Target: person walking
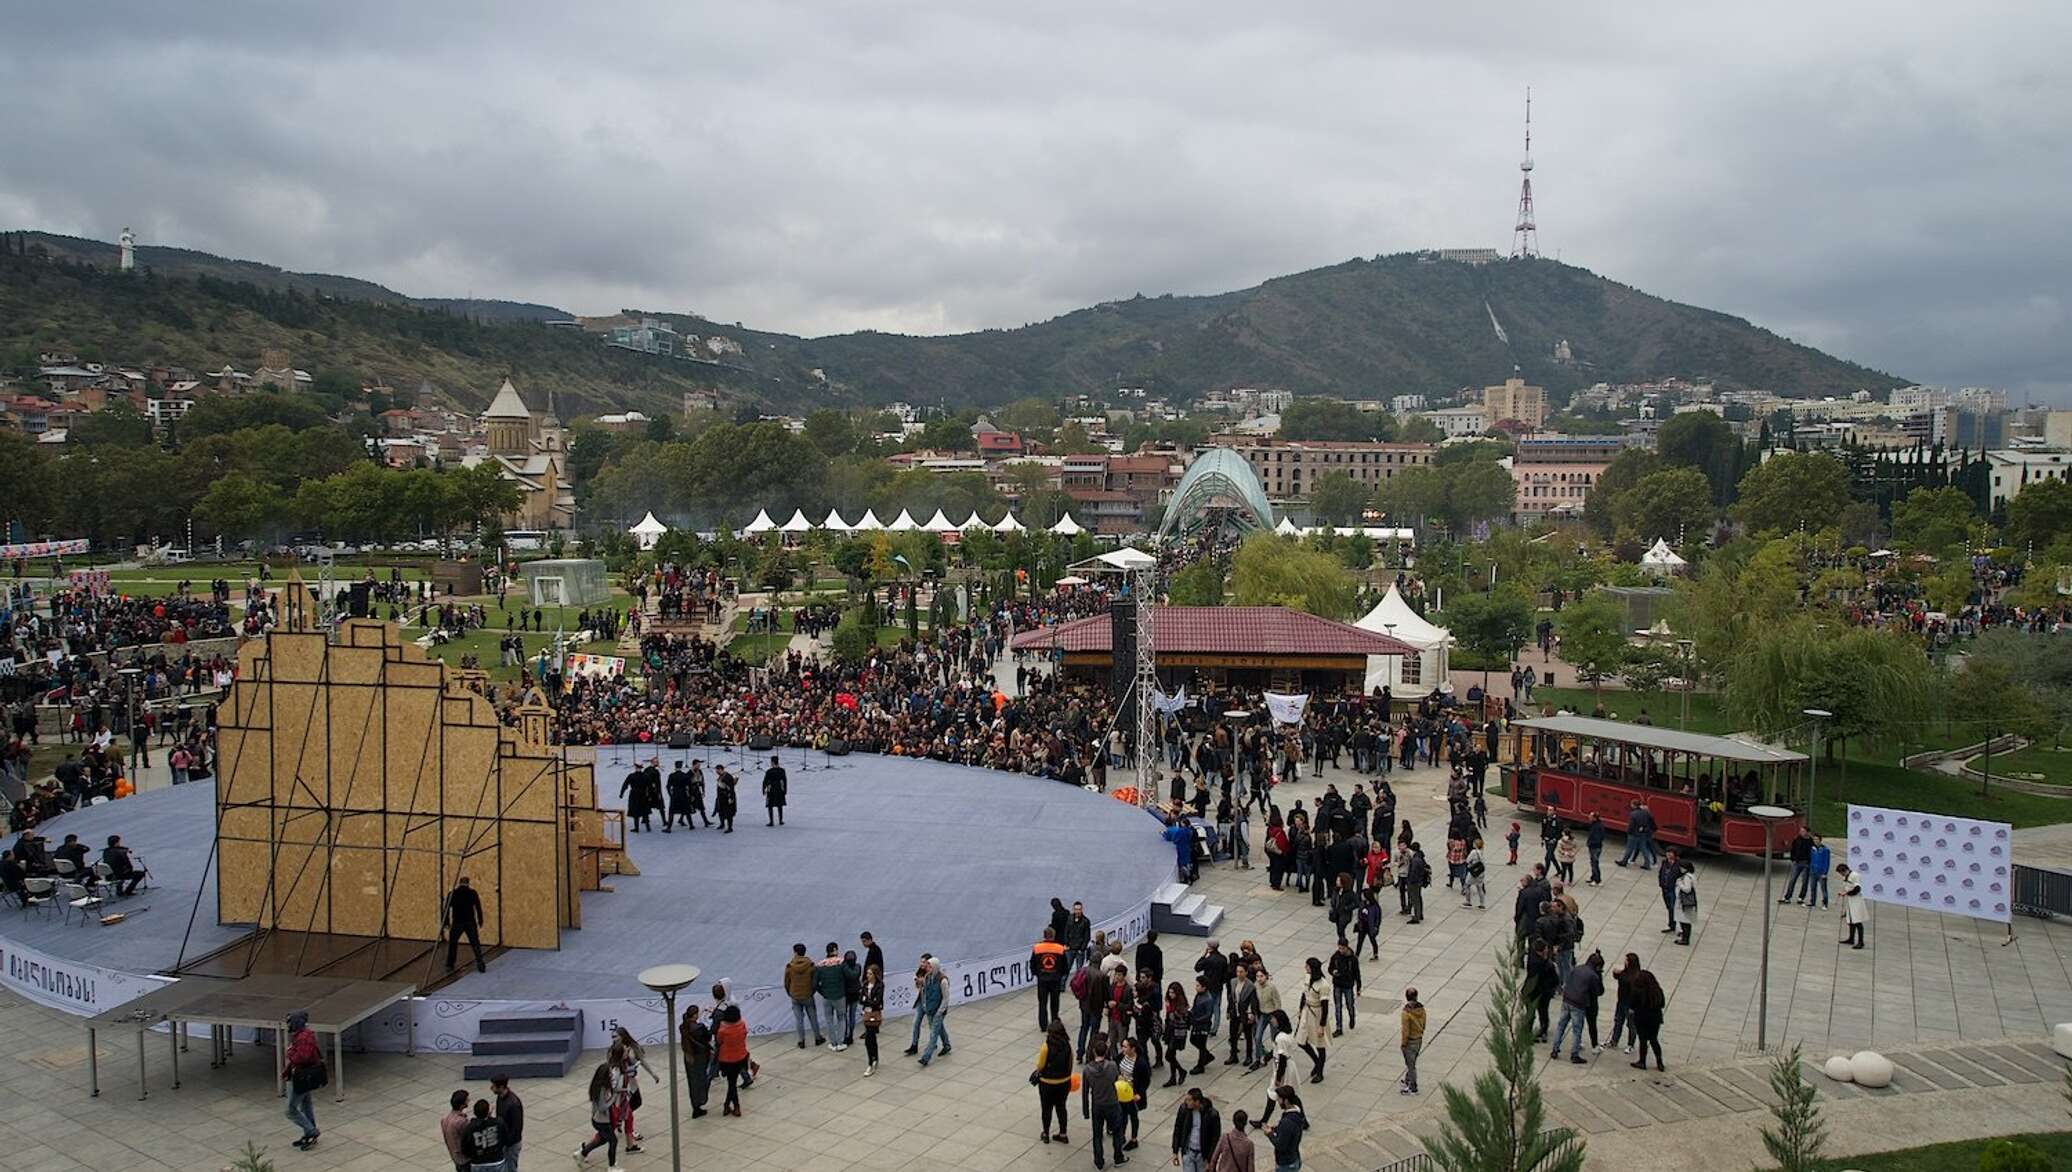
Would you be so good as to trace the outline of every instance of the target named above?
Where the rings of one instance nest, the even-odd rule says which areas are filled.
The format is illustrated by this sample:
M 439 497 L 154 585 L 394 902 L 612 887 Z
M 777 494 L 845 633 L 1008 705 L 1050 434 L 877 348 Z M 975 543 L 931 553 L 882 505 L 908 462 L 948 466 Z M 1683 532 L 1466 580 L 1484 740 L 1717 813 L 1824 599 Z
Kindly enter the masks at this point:
M 1417 1060 L 1421 1050 L 1427 1024 L 1427 1013 L 1419 998 L 1418 990 L 1413 986 L 1404 991 L 1404 1005 L 1401 1011 L 1399 1024 L 1400 1046 L 1404 1062 L 1404 1073 L 1399 1082 L 1400 1093 L 1410 1095 L 1419 1093 L 1417 1078 Z
M 1676 886 L 1681 876 L 1680 861 L 1676 850 L 1672 848 L 1664 853 L 1657 871 L 1657 879 L 1662 901 L 1668 921 L 1667 926 L 1661 930 L 1663 934 L 1675 933 L 1677 929 L 1676 909 L 1677 897 Z
M 1561 986 L 1561 978 L 1544 941 L 1532 940 L 1526 961 L 1523 992 L 1533 1007 L 1536 1019 L 1535 1041 L 1547 1042 L 1549 1028 L 1549 1009 L 1552 998 Z
M 1163 1023 L 1165 1063 L 1170 1072 L 1163 1086 L 1168 1088 L 1180 1085 L 1186 1073 L 1183 1060 L 1192 1012 L 1192 1004 L 1178 981 L 1168 983 L 1164 1000 Z
M 814 966 L 803 943 L 794 943 L 792 956 L 786 963 L 783 974 L 783 987 L 792 1004 L 798 1049 L 806 1049 L 806 1024 L 811 1020 L 813 1031 L 813 1045 L 819 1046 L 825 1043 L 822 1027 L 814 1000 Z
M 1233 978 L 1227 990 L 1229 1052 L 1224 1065 L 1244 1064 L 1248 1069 L 1256 1059 L 1255 1040 L 1259 1015 L 1259 1003 L 1249 964 L 1240 963 L 1233 966 Z M 1242 1048 L 1243 1058 L 1239 1057 Z
M 1089 1121 L 1092 1130 L 1094 1165 L 1097 1169 L 1105 1168 L 1104 1137 L 1108 1140 L 1118 1166 L 1128 1162 L 1123 1147 L 1125 1140 L 1117 1084 L 1120 1072 L 1117 1066 L 1108 1056 L 1108 1044 L 1105 1036 L 1093 1038 L 1088 1058 L 1081 1071 L 1082 1115 Z
M 1298 1045 L 1312 1061 L 1311 1083 L 1322 1083 L 1328 1051 L 1328 1024 L 1331 994 L 1322 963 L 1318 958 L 1310 957 L 1305 961 L 1307 980 L 1300 995 Z
M 285 1023 L 288 1042 L 282 1078 L 287 1085 L 286 1117 L 301 1128 L 301 1135 L 292 1145 L 300 1150 L 308 1150 L 317 1144 L 320 1134 L 311 1100 L 314 1091 L 327 1084 L 328 1076 L 316 1035 L 308 1026 L 308 1012 L 299 1010 L 288 1016 Z
M 1337 942 L 1341 947 L 1347 944 L 1347 932 L 1354 924 L 1359 908 L 1358 897 L 1354 889 L 1351 874 L 1341 872 L 1336 877 L 1330 903 L 1329 920 L 1335 929 Z
M 1843 880 L 1843 896 L 1848 933 L 1847 942 L 1853 950 L 1860 950 L 1866 948 L 1867 901 L 1860 882 L 1853 873 Z
M 1486 881 L 1486 861 L 1483 851 L 1483 840 L 1478 837 L 1473 840 L 1465 858 L 1462 883 L 1463 907 L 1471 906 L 1486 909 L 1487 890 Z
M 1363 891 L 1359 908 L 1356 914 L 1353 950 L 1357 954 L 1363 945 L 1369 949 L 1371 958 L 1378 961 L 1378 935 L 1382 917 L 1382 908 L 1379 902 L 1377 890 L 1371 886 Z
M 1607 829 L 1600 813 L 1593 813 L 1586 832 L 1586 844 L 1590 868 L 1588 883 L 1593 886 L 1601 885 L 1601 857 L 1607 834 Z
M 607 1148 L 607 1168 L 617 1168 L 618 1135 L 615 1119 L 618 1103 L 615 1072 L 607 1060 L 596 1067 L 589 1082 L 586 1095 L 589 1106 L 589 1117 L 593 1135 L 579 1147 L 574 1157 L 579 1167 L 587 1166 L 592 1152 L 599 1147 Z
M 1109 974 L 1095 966 L 1085 966 L 1074 971 L 1070 982 L 1079 1010 L 1076 1050 L 1078 1057 L 1083 1061 L 1092 1037 L 1102 1032 L 1102 1022 L 1112 1000 Z
M 615 1036 L 608 1053 L 608 1058 L 613 1064 L 620 1080 L 620 1126 L 626 1138 L 626 1151 L 641 1152 L 640 1141 L 645 1138 L 635 1128 L 635 1113 L 643 1103 L 638 1081 L 640 1072 L 645 1069 L 651 1080 L 659 1082 L 659 1077 L 646 1062 L 643 1048 L 624 1027 L 615 1029 Z
M 1206 1172 L 1209 1158 L 1218 1146 L 1222 1127 L 1220 1115 L 1210 1098 L 1199 1087 L 1190 1087 L 1176 1112 L 1172 1132 L 1173 1163 L 1186 1172 Z
M 1433 874 L 1419 842 L 1413 841 L 1410 845 L 1409 857 L 1403 868 L 1401 881 L 1404 885 L 1405 911 L 1408 916 L 1407 922 L 1413 925 L 1422 923 L 1424 912 L 1424 889 L 1429 886 Z
M 1124 1146 L 1125 1152 L 1138 1150 L 1142 1115 L 1148 1108 L 1148 1089 L 1151 1066 L 1134 1040 L 1123 1036 L 1119 1042 L 1120 1054 L 1117 1060 L 1119 1074 L 1118 1097 L 1123 1106 L 1128 1139 Z
M 1283 1006 L 1280 991 L 1262 964 L 1255 970 L 1253 978 L 1254 992 L 1258 1005 L 1258 1016 L 1255 1041 L 1253 1046 L 1254 1058 L 1248 1067 L 1248 1071 L 1255 1071 L 1266 1065 L 1269 1059 L 1269 1048 L 1275 1019 L 1282 1014 Z
M 472 889 L 469 878 L 461 874 L 446 899 L 446 919 L 448 945 L 445 968 L 450 971 L 456 967 L 457 952 L 461 938 L 464 934 L 470 945 L 478 972 L 487 972 L 478 931 L 484 919 L 483 907 L 479 894 Z
M 1228 1129 L 1223 1132 L 1209 1158 L 1207 1166 L 1208 1172 L 1255 1172 L 1255 1151 L 1251 1140 L 1245 1134 L 1249 1121 L 1248 1113 L 1241 1108 L 1233 1111 Z
M 1270 1128 L 1269 1135 L 1274 1155 L 1274 1172 L 1299 1172 L 1302 1166 L 1301 1151 L 1302 1136 L 1309 1126 L 1298 1094 L 1293 1086 L 1277 1087 L 1274 1105 L 1278 1106 L 1282 1118 Z M 1266 1127 L 1266 1120 L 1263 1116 L 1256 1127 Z
M 679 1040 L 682 1047 L 693 1119 L 704 1117 L 707 1113 L 714 1058 L 714 1041 L 711 1026 L 701 1019 L 701 1008 L 694 1003 L 686 1005 L 679 1028 Z
M 1346 942 L 1341 941 L 1327 963 L 1327 970 L 1331 980 L 1335 1021 L 1330 1036 L 1339 1037 L 1348 1029 L 1356 1028 L 1356 999 L 1363 986 L 1358 955 Z
M 1071 1039 L 1062 1020 L 1053 1017 L 1039 1046 L 1030 1080 L 1039 1093 L 1040 1141 L 1046 1144 L 1053 1142 L 1052 1117 L 1056 1118 L 1055 1141 L 1069 1144 L 1066 1104 L 1070 1088 L 1074 1053 Z
M 1188 1040 L 1197 1052 L 1197 1060 L 1191 1071 L 1195 1076 L 1204 1073 L 1214 1059 L 1208 1047 L 1208 1040 L 1214 1036 L 1216 1009 L 1220 999 L 1217 993 L 1210 991 L 1206 977 L 1197 976 L 1195 990 L 1188 1017 Z
M 1659 1037 L 1666 1011 L 1666 996 L 1659 982 L 1651 972 L 1639 966 L 1637 958 L 1628 953 L 1630 1011 L 1634 1034 L 1637 1039 L 1637 1060 L 1630 1065 L 1637 1069 L 1646 1069 L 1647 1052 L 1654 1050 L 1657 1071 L 1665 1070 Z
M 727 1081 L 727 1089 L 721 1114 L 739 1118 L 742 1114 L 739 1092 L 746 1078 L 752 1079 L 756 1066 L 749 1052 L 747 1027 L 738 1005 L 728 1004 L 719 1014 L 720 1023 L 714 1030 L 715 1055 L 720 1069 Z
M 923 982 L 917 1007 L 927 1013 L 929 1024 L 928 1040 L 918 1060 L 920 1066 L 926 1068 L 938 1053 L 946 1057 L 952 1052 L 952 1046 L 946 1027 L 947 1010 L 947 982 L 939 962 L 931 957 L 927 962 L 927 972 Z
M 524 1129 L 524 1112 L 522 1099 L 510 1087 L 507 1077 L 500 1075 L 492 1078 L 490 1084 L 494 1099 L 494 1108 L 503 1145 L 503 1172 L 518 1172 Z
M 1623 869 L 1638 858 L 1644 866 L 1654 866 L 1654 853 L 1651 838 L 1655 823 L 1652 813 L 1647 806 L 1637 799 L 1629 801 L 1626 830 L 1626 844 L 1621 857 L 1615 862 L 1615 866 Z
M 1587 1061 L 1580 1056 L 1593 1005 L 1603 991 L 1602 977 L 1596 966 L 1603 964 L 1601 954 L 1593 953 L 1589 960 L 1572 968 L 1563 983 L 1561 991 L 1563 1006 L 1561 1017 L 1554 1033 L 1550 1058 L 1558 1060 L 1564 1039 L 1573 1033 L 1570 1057 L 1571 1064 L 1583 1064 Z
M 788 792 L 788 777 L 777 756 L 770 757 L 770 767 L 765 771 L 762 781 L 762 790 L 765 797 L 767 826 L 784 826 L 784 815 Z
M 1679 934 L 1675 941 L 1676 945 L 1690 945 L 1692 932 L 1698 915 L 1699 901 L 1693 866 L 1687 862 L 1679 864 L 1679 875 L 1675 882 L 1675 916 Z
M 1620 1048 L 1620 1040 L 1623 1032 L 1627 1039 L 1624 1051 L 1632 1053 L 1637 1033 L 1631 1022 L 1631 977 L 1639 971 L 1639 962 L 1636 954 L 1628 952 L 1611 972 L 1615 988 L 1614 1020 L 1607 1044 L 1615 1050 Z
M 1556 866 L 1560 878 L 1565 882 L 1574 883 L 1575 865 L 1578 851 L 1572 830 L 1564 828 L 1555 847 Z

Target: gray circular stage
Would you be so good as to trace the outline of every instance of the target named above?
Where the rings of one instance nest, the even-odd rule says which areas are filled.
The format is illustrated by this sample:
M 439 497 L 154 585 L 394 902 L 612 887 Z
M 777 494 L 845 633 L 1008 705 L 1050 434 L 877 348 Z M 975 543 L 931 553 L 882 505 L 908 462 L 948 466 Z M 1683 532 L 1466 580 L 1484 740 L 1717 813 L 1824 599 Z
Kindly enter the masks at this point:
M 956 962 L 1025 955 L 1048 921 L 1049 899 L 1081 900 L 1095 924 L 1140 908 L 1171 875 L 1171 853 L 1151 816 L 1111 798 L 1043 779 L 917 760 L 863 755 L 782 754 L 791 783 L 786 827 L 766 829 L 759 780 L 769 754 L 661 749 L 665 777 L 677 760 L 704 755 L 743 775 L 736 834 L 707 828 L 628 834 L 629 854 L 642 874 L 607 879 L 615 890 L 584 895 L 582 929 L 562 932 L 560 951 L 515 950 L 442 990 L 443 997 L 527 1001 L 644 997 L 636 974 L 651 964 L 680 961 L 701 967 L 701 985 L 726 978 L 741 986 L 777 986 L 792 943 L 804 943 L 816 959 L 830 940 L 849 950 L 866 928 L 881 942 L 896 987 L 922 950 Z M 189 961 L 245 934 L 244 927 L 217 925 L 213 874 L 204 881 L 213 837 L 213 785 L 193 785 L 155 791 L 67 815 L 43 828 L 56 842 L 71 831 L 96 850 L 114 832 L 149 862 L 155 886 L 111 907 L 133 913 L 111 928 L 16 914 L 4 933 L 31 948 L 101 967 L 141 973 L 173 968 L 183 948 Z M 617 809 L 627 759 L 657 751 L 623 746 L 599 749 L 597 781 L 601 804 Z

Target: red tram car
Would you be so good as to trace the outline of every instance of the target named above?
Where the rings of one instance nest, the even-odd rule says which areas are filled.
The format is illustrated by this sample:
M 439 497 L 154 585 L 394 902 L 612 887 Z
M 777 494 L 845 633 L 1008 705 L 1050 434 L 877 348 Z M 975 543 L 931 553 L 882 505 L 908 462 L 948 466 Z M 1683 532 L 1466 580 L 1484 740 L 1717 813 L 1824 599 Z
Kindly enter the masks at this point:
M 1575 715 L 1515 720 L 1506 732 L 1509 761 L 1499 764 L 1507 796 L 1523 810 L 1552 810 L 1567 822 L 1580 824 L 1599 814 L 1608 828 L 1624 830 L 1634 801 L 1645 803 L 1657 822 L 1657 842 L 1715 853 L 1761 857 L 1765 842 L 1763 822 L 1746 812 L 1751 806 L 1769 804 L 1795 810 L 1795 817 L 1777 824 L 1772 842 L 1787 845 L 1803 826 L 1802 778 L 1808 759 L 1803 754 L 1742 740 Z

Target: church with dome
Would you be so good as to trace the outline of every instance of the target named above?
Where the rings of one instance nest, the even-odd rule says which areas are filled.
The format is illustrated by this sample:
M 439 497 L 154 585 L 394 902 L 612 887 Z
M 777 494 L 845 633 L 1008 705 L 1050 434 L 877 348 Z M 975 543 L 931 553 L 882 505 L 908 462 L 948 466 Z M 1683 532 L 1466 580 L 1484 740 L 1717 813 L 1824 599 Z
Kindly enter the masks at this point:
M 567 435 L 550 404 L 545 414 L 532 411 L 508 376 L 480 418 L 485 434 L 485 444 L 463 462 L 471 467 L 484 462 L 495 462 L 504 477 L 521 488 L 521 506 L 503 519 L 507 529 L 570 531 L 574 521 L 574 496 L 567 472 Z

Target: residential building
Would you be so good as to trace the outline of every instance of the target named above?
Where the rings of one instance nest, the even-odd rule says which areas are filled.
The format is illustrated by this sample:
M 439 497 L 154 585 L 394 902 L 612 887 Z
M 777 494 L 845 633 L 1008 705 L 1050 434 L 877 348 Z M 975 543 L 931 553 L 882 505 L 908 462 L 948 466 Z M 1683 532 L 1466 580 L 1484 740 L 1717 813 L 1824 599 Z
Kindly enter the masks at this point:
M 1016 459 L 1026 454 L 1023 438 L 1019 432 L 993 430 L 979 430 L 975 436 L 980 456 L 989 458 Z
M 2045 447 L 2059 449 L 2072 449 L 2072 410 L 2051 410 L 2046 414 L 2041 427 L 2041 435 Z
M 652 318 L 641 318 L 637 324 L 612 326 L 607 336 L 608 345 L 650 354 L 673 356 L 680 350 L 682 341 L 680 335 L 668 324 Z
M 1517 489 L 1514 515 L 1520 522 L 1552 516 L 1572 516 L 1581 512 L 1592 488 L 1618 453 L 1630 445 L 1625 436 L 1583 436 L 1541 435 L 1519 438 L 1509 467 Z
M 1484 387 L 1483 392 L 1483 404 L 1492 423 L 1510 420 L 1518 421 L 1535 430 L 1543 425 L 1548 414 L 1545 392 L 1542 387 L 1526 384 L 1522 379 L 1514 377 L 1500 385 Z
M 1464 406 L 1434 409 L 1422 412 L 1422 417 L 1436 425 L 1447 439 L 1479 437 L 1489 430 L 1492 420 L 1485 407 L 1481 405 Z
M 1251 440 L 1235 437 L 1230 447 L 1248 463 L 1271 499 L 1279 501 L 1306 500 L 1318 479 L 1332 472 L 1344 472 L 1371 491 L 1401 471 L 1430 465 L 1437 449 L 1434 445 L 1404 443 L 1282 440 L 1275 438 Z
M 1985 453 L 1988 469 L 1989 508 L 1995 512 L 2030 484 L 2049 479 L 2063 481 L 2072 480 L 2072 453 L 2028 450 L 1992 450 Z
M 651 420 L 644 413 L 637 411 L 606 414 L 595 417 L 594 424 L 601 429 L 616 434 L 643 434 Z
M 154 427 L 161 430 L 166 426 L 184 416 L 194 405 L 195 399 L 167 397 L 166 398 L 145 400 L 145 412 Z
M 1399 415 L 1408 415 L 1424 411 L 1427 407 L 1427 398 L 1420 394 L 1403 394 L 1394 396 L 1390 400 L 1390 412 Z
M 1058 468 L 1058 487 L 1075 502 L 1073 511 L 1080 524 L 1101 535 L 1123 535 L 1144 531 L 1146 511 L 1164 497 L 1177 482 L 1183 467 L 1170 456 L 1158 454 L 1120 455 L 1105 453 L 1062 456 Z

